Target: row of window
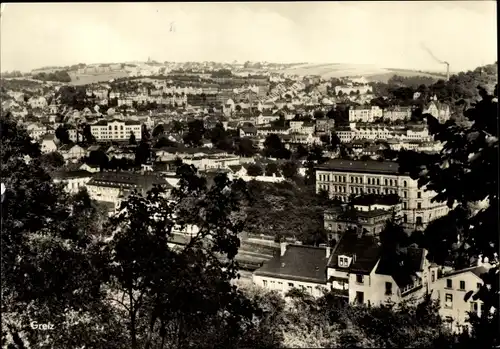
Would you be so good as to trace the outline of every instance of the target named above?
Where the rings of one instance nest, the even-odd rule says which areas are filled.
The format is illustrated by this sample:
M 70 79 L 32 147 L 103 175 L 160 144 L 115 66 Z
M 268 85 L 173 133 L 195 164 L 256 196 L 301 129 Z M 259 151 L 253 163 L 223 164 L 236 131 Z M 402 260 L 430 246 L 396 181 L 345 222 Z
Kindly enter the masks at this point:
M 269 288 L 273 289 L 277 289 L 283 291 L 283 282 L 271 280 L 268 282 L 267 280 L 263 280 L 263 285 L 266 289 L 267 288 L 269 284 Z M 312 286 L 308 286 L 306 287 L 302 285 L 299 285 L 299 288 L 307 292 L 312 295 L 313 291 Z M 291 289 L 295 287 L 294 283 L 290 282 L 288 282 L 288 288 Z
M 453 289 L 453 280 L 451 279 L 447 279 L 446 282 L 446 288 L 449 289 Z M 463 290 L 462 291 L 466 290 L 466 285 L 465 281 L 461 280 L 459 282 L 459 290 Z M 481 283 L 477 283 L 476 286 L 477 290 L 478 289 L 481 287 Z
M 366 183 L 370 185 L 380 185 L 382 179 L 378 178 L 368 177 Z M 332 175 L 333 182 L 346 183 L 346 176 L 336 175 Z M 364 181 L 362 176 L 354 176 L 350 176 L 351 181 L 349 182 L 359 184 L 363 184 Z M 397 186 L 397 179 L 385 179 L 383 183 L 387 186 Z M 330 174 L 318 174 L 318 181 L 330 181 Z M 407 187 L 407 182 L 405 179 L 403 182 L 403 187 Z M 421 195 L 420 191 L 418 195 Z

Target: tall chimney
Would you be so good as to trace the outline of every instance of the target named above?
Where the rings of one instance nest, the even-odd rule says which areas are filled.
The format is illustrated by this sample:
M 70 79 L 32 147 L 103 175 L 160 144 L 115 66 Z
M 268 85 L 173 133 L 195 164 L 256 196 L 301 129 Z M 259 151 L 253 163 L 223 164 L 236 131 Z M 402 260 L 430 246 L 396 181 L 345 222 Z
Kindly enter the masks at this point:
M 446 63 L 447 67 L 446 80 L 447 81 L 449 81 L 449 63 Z
M 286 248 L 287 244 L 286 242 L 281 242 L 280 245 L 280 256 L 284 256 L 285 252 L 286 252 Z
M 331 247 L 327 246 L 326 249 L 326 258 L 328 259 L 330 257 L 331 251 Z

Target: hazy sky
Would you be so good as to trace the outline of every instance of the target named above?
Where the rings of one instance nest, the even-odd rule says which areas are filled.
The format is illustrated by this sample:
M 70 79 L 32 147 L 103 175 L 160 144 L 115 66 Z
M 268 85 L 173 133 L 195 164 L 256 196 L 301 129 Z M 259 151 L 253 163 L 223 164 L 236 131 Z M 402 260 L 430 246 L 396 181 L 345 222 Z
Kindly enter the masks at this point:
M 496 62 L 497 56 L 496 1 L 481 1 L 352 2 L 208 3 L 15 3 L 6 5 L 1 16 L 1 71 L 20 70 L 24 71 L 50 65 L 69 65 L 79 63 L 100 63 L 138 60 L 145 61 L 149 56 L 158 61 L 248 61 L 342 63 L 373 64 L 380 67 L 442 70 L 441 66 L 421 47 L 423 42 L 439 59 L 450 62 L 452 71 L 472 69 L 480 65 Z M 173 21 L 176 32 L 169 31 Z

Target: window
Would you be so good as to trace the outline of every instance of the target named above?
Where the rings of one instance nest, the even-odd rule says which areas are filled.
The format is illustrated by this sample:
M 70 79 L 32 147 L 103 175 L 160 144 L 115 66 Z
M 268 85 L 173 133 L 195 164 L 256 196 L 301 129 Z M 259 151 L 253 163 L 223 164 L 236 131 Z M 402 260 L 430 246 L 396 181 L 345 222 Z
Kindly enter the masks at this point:
M 307 286 L 307 289 L 308 293 L 312 295 L 312 286 Z
M 421 191 L 417 192 L 417 198 L 420 199 L 421 199 L 421 192 L 419 192 Z
M 407 209 L 407 203 L 405 202 L 403 202 L 403 209 Z
M 356 282 L 360 284 L 363 284 L 364 279 L 364 275 L 358 274 L 356 276 Z
M 481 283 L 477 283 L 477 289 L 480 289 L 482 284 Z
M 385 285 L 385 295 L 392 295 L 392 283 L 390 282 L 386 282 Z
M 385 184 L 387 187 L 388 183 L 388 180 L 386 178 L 385 180 Z
M 476 302 L 471 302 L 471 310 L 472 312 L 476 312 L 477 314 L 478 310 L 478 303 Z
M 465 290 L 466 285 L 465 287 L 465 281 L 460 281 L 460 288 L 458 289 L 463 290 Z
M 445 319 L 446 326 L 450 329 L 452 328 L 453 320 L 453 318 L 449 316 L 448 315 Z
M 267 287 L 267 280 L 263 280 L 263 286 L 266 287 Z
M 377 185 L 380 185 L 380 179 L 377 179 Z
M 416 224 L 418 225 L 422 225 L 422 218 L 421 216 L 417 216 L 416 219 Z
M 453 306 L 453 295 L 451 294 L 446 294 L 445 297 L 445 308 L 452 308 Z
M 407 181 L 403 181 L 403 186 L 406 187 L 407 187 Z
M 431 282 L 434 282 L 435 280 L 435 273 L 434 269 L 431 273 Z
M 294 286 L 294 284 L 292 283 L 288 283 L 288 287 L 293 288 Z
M 407 198 L 407 193 L 405 190 L 403 193 L 404 198 Z
M 357 291 L 359 292 L 356 292 L 356 303 L 361 304 L 365 303 L 364 302 L 364 294 L 365 293 Z
M 349 258 L 347 257 L 341 257 L 343 256 L 339 257 L 339 266 L 342 267 L 348 267 L 349 265 Z M 339 227 L 339 228 L 341 228 L 340 224 Z M 342 229 L 340 229 L 338 229 L 340 230 Z
M 421 209 L 422 207 L 422 205 L 419 201 L 417 204 L 417 209 Z
M 405 213 L 403 216 L 403 222 L 406 223 L 407 223 L 407 219 L 408 221 L 407 216 Z
M 446 288 L 452 289 L 452 279 L 447 279 L 446 282 Z

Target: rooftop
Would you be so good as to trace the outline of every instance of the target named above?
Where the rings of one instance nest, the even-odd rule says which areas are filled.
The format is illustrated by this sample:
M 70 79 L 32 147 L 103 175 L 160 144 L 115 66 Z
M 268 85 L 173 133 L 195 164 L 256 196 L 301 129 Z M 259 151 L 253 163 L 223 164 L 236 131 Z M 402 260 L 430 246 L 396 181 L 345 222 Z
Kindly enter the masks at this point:
M 358 237 L 355 232 L 347 231 L 341 238 L 336 247 L 329 262 L 328 266 L 337 269 L 344 269 L 350 272 L 355 272 L 367 274 L 371 272 L 375 266 L 380 256 L 380 248 L 373 236 L 366 236 Z M 338 257 L 341 255 L 351 256 L 356 255 L 354 262 L 347 268 L 339 267 L 338 264 Z
M 101 172 L 95 174 L 88 184 L 91 185 L 113 187 L 119 187 L 124 185 L 128 185 L 136 187 L 142 187 L 143 189 L 154 185 L 161 185 L 169 188 L 173 187 L 164 179 L 160 177 L 155 174 L 146 174 L 127 172 Z
M 326 248 L 291 244 L 287 246 L 284 256 L 276 255 L 270 260 L 264 263 L 264 265 L 255 272 L 255 275 L 260 275 L 299 281 L 307 281 L 317 283 L 326 283 L 326 269 L 328 262 L 326 255 Z
M 369 161 L 353 160 L 333 159 L 325 163 L 316 167 L 316 169 L 325 170 L 329 170 L 347 172 L 370 173 L 390 174 L 395 175 L 399 175 L 399 165 L 397 162 L 387 161 L 379 161 L 367 160 Z

